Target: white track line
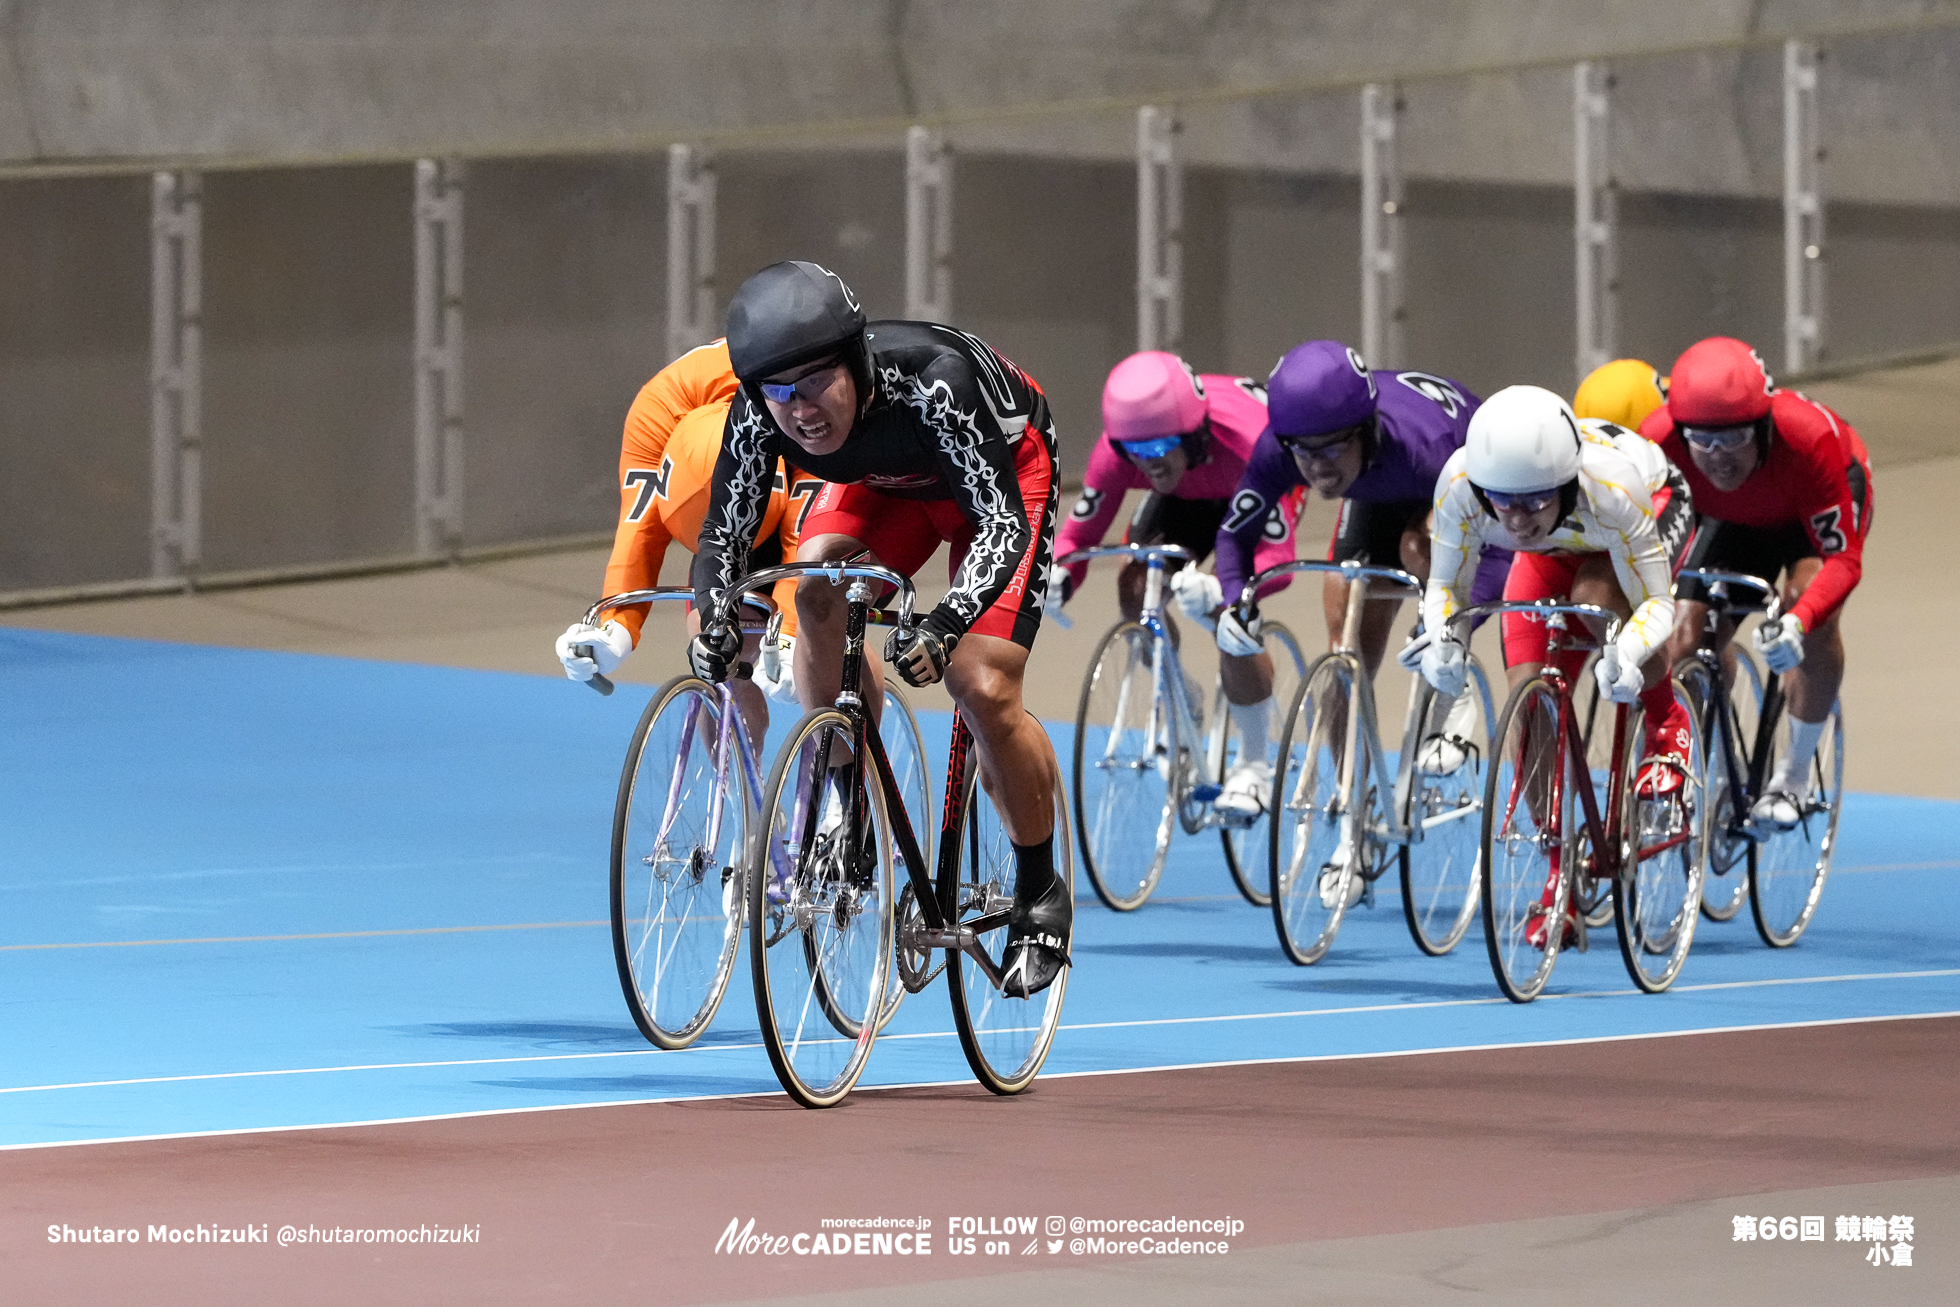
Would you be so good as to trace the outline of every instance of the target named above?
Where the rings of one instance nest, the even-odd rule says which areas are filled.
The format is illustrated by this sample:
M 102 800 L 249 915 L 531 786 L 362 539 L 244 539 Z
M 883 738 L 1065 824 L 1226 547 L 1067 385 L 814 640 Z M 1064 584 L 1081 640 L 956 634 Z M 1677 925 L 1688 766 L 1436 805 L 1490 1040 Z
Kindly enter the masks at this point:
M 661 1056 L 662 1050 L 648 1048 L 577 1054 L 538 1055 L 257 1070 L 1 1087 L 0 1095 L 155 1084 L 322 1074 Z M 1510 1001 L 1501 997 L 1322 1008 L 1274 1012 L 1086 1023 L 1063 1023 L 1058 1030 L 1075 1031 L 1339 1016 L 1477 1006 L 1505 1006 Z M 1960 976 L 1960 968 L 1892 973 L 1869 973 L 1712 983 L 1672 988 L 1675 993 L 1831 983 L 1880 981 Z M 1640 992 L 1631 988 L 1542 995 L 1537 1002 L 1631 996 Z M 734 1044 L 697 1044 L 676 1053 L 732 1052 L 762 1048 L 761 1042 Z M 882 1035 L 886 1041 L 953 1038 L 953 1030 Z M 1513 1044 L 1469 1045 L 1462 1047 L 1511 1047 L 1571 1041 L 1550 1040 Z M 1198 1063 L 1177 1065 L 1231 1065 L 1236 1063 Z M 1372 1056 L 1389 1054 L 1342 1054 L 1329 1056 Z M 1699 1028 L 1665 1033 L 1700 1033 Z M 1647 1035 L 1601 1037 L 1606 1038 L 1639 1038 Z
M 1826 1019 L 1482 1045 L 1469 1045 L 1340 1054 L 1308 1055 L 1043 1074 L 1043 1080 L 1071 1079 L 1252 1066 L 1370 1060 L 1452 1053 L 1471 1053 L 1765 1031 L 1775 1031 L 1885 1022 L 1960 1017 L 1960 1010 L 1950 1011 Z M 518 1107 L 356 1121 L 166 1133 L 109 1138 L 0 1145 L 0 1151 L 16 1151 L 355 1128 L 413 1124 L 512 1115 L 622 1107 L 659 1107 L 677 1104 L 783 1097 L 778 1089 L 759 1091 Z M 972 1087 L 973 1080 L 961 1079 L 858 1087 L 853 1093 L 862 1094 L 912 1089 Z

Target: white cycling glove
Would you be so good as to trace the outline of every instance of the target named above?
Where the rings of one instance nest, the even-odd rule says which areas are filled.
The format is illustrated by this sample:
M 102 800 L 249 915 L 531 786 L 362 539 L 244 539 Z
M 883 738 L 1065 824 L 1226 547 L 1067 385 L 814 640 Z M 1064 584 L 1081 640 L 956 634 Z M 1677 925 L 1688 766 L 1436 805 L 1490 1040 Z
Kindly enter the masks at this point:
M 622 624 L 608 619 L 602 626 L 595 627 L 580 623 L 573 624 L 555 642 L 554 649 L 569 679 L 582 682 L 591 680 L 594 675 L 610 675 L 633 650 L 633 636 Z
M 1800 619 L 1793 614 L 1785 614 L 1772 621 L 1765 621 L 1754 633 L 1753 641 L 1772 673 L 1781 674 L 1792 671 L 1801 663 L 1804 655 L 1803 640 L 1805 629 Z
M 1240 620 L 1236 606 L 1228 606 L 1220 612 L 1216 630 L 1216 638 L 1219 649 L 1224 653 L 1247 658 L 1258 654 L 1263 650 L 1262 629 L 1264 620 L 1255 606 L 1248 619 Z
M 1420 670 L 1424 653 L 1434 643 L 1432 633 L 1425 627 L 1417 632 L 1396 655 L 1397 662 L 1406 672 L 1415 673 Z
M 1420 673 L 1438 694 L 1448 697 L 1461 696 L 1468 684 L 1468 664 L 1464 645 L 1446 635 L 1439 639 L 1433 639 L 1421 650 L 1419 661 Z
M 1201 571 L 1193 564 L 1171 574 L 1170 585 L 1178 609 L 1188 618 L 1209 630 L 1216 630 L 1216 622 L 1212 615 L 1223 603 L 1222 589 L 1215 575 Z
M 1058 616 L 1073 594 L 1073 578 L 1069 568 L 1056 564 L 1050 567 L 1043 599 L 1043 614 L 1046 619 Z
M 779 636 L 775 644 L 765 641 L 761 646 L 753 678 L 769 698 L 793 707 L 798 705 L 795 690 L 793 666 L 793 642 L 792 638 Z
M 1618 644 L 1605 645 L 1594 667 L 1595 677 L 1600 693 L 1616 703 L 1630 704 L 1638 700 L 1644 685 L 1644 676 L 1640 663 L 1624 655 Z

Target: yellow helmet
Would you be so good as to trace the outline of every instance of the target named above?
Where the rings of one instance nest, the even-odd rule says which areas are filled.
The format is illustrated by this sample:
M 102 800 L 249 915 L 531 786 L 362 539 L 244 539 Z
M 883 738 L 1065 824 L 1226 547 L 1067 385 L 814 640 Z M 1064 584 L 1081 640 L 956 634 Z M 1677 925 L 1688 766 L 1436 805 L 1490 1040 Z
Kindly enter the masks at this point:
M 1601 366 L 1586 377 L 1575 393 L 1572 408 L 1578 418 L 1599 418 L 1636 430 L 1647 416 L 1666 402 L 1667 382 L 1651 365 L 1636 359 L 1619 359 Z

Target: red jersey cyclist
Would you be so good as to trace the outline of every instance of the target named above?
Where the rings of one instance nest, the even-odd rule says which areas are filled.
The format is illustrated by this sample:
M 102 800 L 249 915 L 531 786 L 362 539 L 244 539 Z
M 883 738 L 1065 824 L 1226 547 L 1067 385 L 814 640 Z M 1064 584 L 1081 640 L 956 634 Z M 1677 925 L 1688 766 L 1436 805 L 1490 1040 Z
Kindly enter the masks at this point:
M 1644 422 L 1641 432 L 1661 445 L 1687 476 L 1700 516 L 1686 566 L 1734 571 L 1783 581 L 1784 613 L 1759 627 L 1754 642 L 1772 671 L 1786 676 L 1791 744 L 1749 815 L 1752 825 L 1763 832 L 1796 826 L 1808 793 L 1810 766 L 1841 685 L 1845 656 L 1838 622 L 1843 604 L 1862 576 L 1862 550 L 1872 517 L 1872 481 L 1867 451 L 1855 430 L 1833 411 L 1795 392 L 1776 389 L 1756 352 L 1739 340 L 1715 336 L 1691 346 L 1675 364 L 1667 403 Z M 1682 613 L 1671 650 L 1676 657 L 1691 653 L 1707 619 L 1706 590 L 1696 581 L 1682 583 Z M 1727 626 L 1718 633 L 1725 643 L 1733 631 Z
M 1606 608 L 1624 619 L 1616 640 L 1604 647 L 1594 671 L 1602 694 L 1621 704 L 1640 701 L 1647 711 L 1643 763 L 1636 785 L 1641 794 L 1667 793 L 1683 783 L 1689 724 L 1671 689 L 1666 642 L 1674 627 L 1673 577 L 1689 536 L 1692 508 L 1684 480 L 1658 447 L 1625 429 L 1596 419 L 1579 421 L 1559 396 L 1534 386 L 1511 386 L 1488 398 L 1471 419 L 1466 444 L 1451 457 L 1437 483 L 1432 523 L 1431 566 L 1424 601 L 1425 646 L 1420 672 L 1440 694 L 1462 694 L 1467 677 L 1464 646 L 1446 620 L 1467 604 L 1480 552 L 1487 544 L 1515 551 L 1502 597 L 1511 601 L 1561 596 Z M 1526 613 L 1508 613 L 1502 626 L 1508 681 L 1513 688 L 1536 674 L 1548 657 L 1549 631 Z M 1567 675 L 1576 675 L 1585 654 L 1568 649 L 1559 655 Z M 1541 947 L 1546 935 L 1541 921 L 1534 923 L 1526 937 Z
M 1058 767 L 1045 730 L 1022 706 L 1022 683 L 1028 653 L 1040 624 L 1056 507 L 1055 436 L 1045 395 L 1030 377 L 978 338 L 934 323 L 867 321 L 854 294 L 835 274 L 815 263 L 788 261 L 767 266 L 740 286 L 729 308 L 727 341 L 740 388 L 732 400 L 693 575 L 698 607 L 705 609 L 744 572 L 777 458 L 786 456 L 827 481 L 805 525 L 798 558 L 824 560 L 860 555 L 910 576 L 946 541 L 953 546 L 952 588 L 903 641 L 895 631 L 885 652 L 907 682 L 920 687 L 943 680 L 975 734 L 981 777 L 1013 844 L 1017 873 L 1003 963 L 1006 994 L 1021 998 L 1046 988 L 1067 963 L 1073 903 L 1053 864 L 1053 799 Z M 805 706 L 829 705 L 840 691 L 845 611 L 838 589 L 819 576 L 797 586 L 796 688 Z M 734 631 L 706 630 L 689 644 L 690 664 L 706 680 L 725 679 L 740 650 Z M 876 663 L 869 668 L 867 703 L 880 703 Z

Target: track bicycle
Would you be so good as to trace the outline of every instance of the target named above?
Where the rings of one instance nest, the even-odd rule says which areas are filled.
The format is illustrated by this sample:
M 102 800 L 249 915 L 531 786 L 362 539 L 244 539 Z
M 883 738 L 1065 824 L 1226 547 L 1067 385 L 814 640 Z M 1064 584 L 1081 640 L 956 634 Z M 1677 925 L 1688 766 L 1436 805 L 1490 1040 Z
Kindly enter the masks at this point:
M 1771 583 L 1759 577 L 1710 569 L 1683 569 L 1681 577 L 1702 580 L 1708 592 L 1709 618 L 1693 654 L 1682 660 L 1675 672 L 1687 689 L 1708 745 L 1707 791 L 1712 810 L 1704 877 L 1722 885 L 1721 899 L 1728 918 L 1737 913 L 1745 884 L 1758 935 L 1772 948 L 1790 947 L 1804 933 L 1816 910 L 1830 868 L 1842 802 L 1844 735 L 1841 704 L 1835 702 L 1808 774 L 1797 825 L 1785 830 L 1753 830 L 1748 815 L 1789 746 L 1789 721 L 1783 677 L 1758 673 L 1750 652 L 1731 639 L 1737 672 L 1727 676 L 1715 646 L 1720 624 L 1762 609 L 1771 620 L 1779 614 L 1781 597 Z
M 1268 846 L 1272 909 L 1282 950 L 1297 965 L 1312 965 L 1326 954 L 1352 904 L 1374 905 L 1375 883 L 1393 864 L 1398 869 L 1405 920 L 1418 947 L 1429 956 L 1447 953 L 1462 939 L 1474 917 L 1478 898 L 1476 822 L 1484 802 L 1491 696 L 1481 664 L 1471 656 L 1465 694 L 1444 699 L 1418 675 L 1412 684 L 1402 740 L 1393 764 L 1383 749 L 1373 686 L 1359 648 L 1362 614 L 1374 585 L 1385 584 L 1420 596 L 1423 584 L 1407 571 L 1362 563 L 1295 560 L 1264 570 L 1249 581 L 1239 601 L 1242 613 L 1263 585 L 1300 571 L 1339 574 L 1348 584 L 1341 642 L 1313 664 L 1287 708 L 1274 791 L 1277 819 L 1272 823 Z
M 715 685 L 684 674 L 661 685 L 642 712 L 626 752 L 614 808 L 609 875 L 611 930 L 617 972 L 629 1011 L 642 1034 L 659 1049 L 676 1050 L 693 1044 L 713 1020 L 735 967 L 747 899 L 737 873 L 754 820 L 761 782 L 755 741 L 736 705 L 734 680 Z M 886 686 L 884 710 L 901 795 L 922 820 L 932 809 L 925 749 L 916 718 L 897 687 Z M 660 587 L 604 597 L 582 619 L 592 626 L 603 612 L 655 602 L 692 601 L 691 587 Z M 781 616 L 767 596 L 748 594 L 743 597 L 744 633 L 762 633 L 765 648 L 778 644 Z M 615 689 L 609 679 L 597 675 L 586 683 L 607 696 Z M 894 993 L 888 1006 L 894 1010 L 903 990 Z
M 1221 684 L 1214 692 L 1209 735 L 1162 611 L 1167 563 L 1192 563 L 1194 555 L 1182 546 L 1124 544 L 1078 550 L 1057 561 L 1063 566 L 1110 556 L 1143 562 L 1147 567 L 1142 607 L 1137 620 L 1119 620 L 1102 636 L 1089 663 L 1078 702 L 1071 779 L 1083 867 L 1098 898 L 1112 910 L 1128 912 L 1142 906 L 1160 882 L 1176 829 L 1195 835 L 1209 828 L 1219 829 L 1228 869 L 1241 894 L 1256 907 L 1269 902 L 1257 867 L 1270 814 L 1242 821 L 1211 808 L 1241 750 Z M 1286 703 L 1305 668 L 1305 660 L 1291 631 L 1271 621 L 1263 628 L 1273 650 L 1275 702 Z
M 1615 639 L 1620 619 L 1600 606 L 1547 600 L 1494 602 L 1465 609 L 1451 619 L 1453 624 L 1516 611 L 1544 621 L 1550 634 L 1546 660 L 1539 672 L 1513 689 L 1499 721 L 1486 784 L 1481 839 L 1483 918 L 1488 952 L 1500 990 L 1514 1002 L 1528 1002 L 1544 990 L 1568 929 L 1579 952 L 1588 947 L 1585 907 L 1607 888 L 1624 966 L 1640 991 L 1658 993 L 1671 986 L 1686 959 L 1699 915 L 1700 891 L 1711 808 L 1704 798 L 1704 743 L 1686 686 L 1673 682 L 1674 697 L 1690 709 L 1691 737 L 1686 767 L 1675 769 L 1677 786 L 1658 796 L 1639 794 L 1642 705 L 1614 704 L 1604 800 L 1590 768 L 1571 681 L 1558 665 L 1557 653 L 1587 647 L 1588 640 L 1569 631 L 1568 616 L 1591 618 L 1604 624 L 1601 645 Z
M 753 982 L 764 1045 L 783 1088 L 804 1107 L 827 1107 L 841 1101 L 857 1083 L 883 1021 L 867 1018 L 889 1008 L 892 981 L 917 994 L 944 971 L 960 1045 L 976 1078 L 994 1094 L 1017 1094 L 1034 1082 L 1058 1029 L 1069 969 L 1065 965 L 1050 986 L 1025 999 L 1005 994 L 1002 964 L 1017 868 L 1005 827 L 980 781 L 973 735 L 960 712 L 954 715 L 935 865 L 919 837 L 882 736 L 860 694 L 873 581 L 894 587 L 900 599 L 895 623 L 903 633 L 913 629 L 911 580 L 883 566 L 846 560 L 787 564 L 754 572 L 739 583 L 743 589 L 766 588 L 785 578 L 820 575 L 837 584 L 848 579 L 842 686 L 833 707 L 811 711 L 789 731 L 762 790 L 760 813 L 745 859 Z M 1073 894 L 1066 805 L 1058 781 L 1053 795 L 1056 873 Z M 724 595 L 718 621 L 732 622 L 735 595 Z

